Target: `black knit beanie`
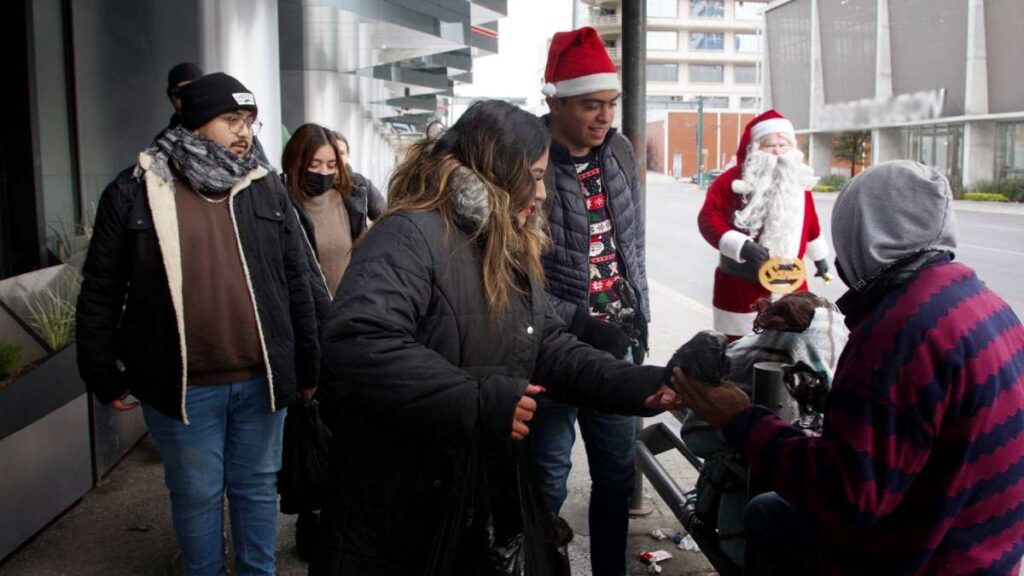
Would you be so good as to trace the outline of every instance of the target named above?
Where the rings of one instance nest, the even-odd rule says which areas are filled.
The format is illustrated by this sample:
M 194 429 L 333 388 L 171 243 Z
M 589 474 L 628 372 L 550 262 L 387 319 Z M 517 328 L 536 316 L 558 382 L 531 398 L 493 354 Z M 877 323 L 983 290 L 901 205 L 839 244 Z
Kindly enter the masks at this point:
M 252 93 L 234 77 L 219 72 L 206 75 L 182 87 L 179 94 L 182 102 L 180 113 L 182 126 L 190 130 L 195 130 L 222 113 L 238 110 L 247 110 L 257 115 L 256 101 Z
M 195 64 L 190 62 L 181 62 L 168 71 L 167 92 L 169 97 L 179 83 L 186 81 L 192 81 L 204 75 L 201 68 Z

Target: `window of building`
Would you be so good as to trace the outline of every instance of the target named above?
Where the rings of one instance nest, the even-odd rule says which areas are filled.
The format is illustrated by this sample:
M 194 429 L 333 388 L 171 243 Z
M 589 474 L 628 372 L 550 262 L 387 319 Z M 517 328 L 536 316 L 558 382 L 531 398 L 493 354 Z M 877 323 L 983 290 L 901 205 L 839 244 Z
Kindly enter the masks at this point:
M 1012 178 L 1024 179 L 1024 122 L 997 124 L 996 176 L 1001 179 Z
M 724 18 L 724 0 L 691 0 L 690 9 L 690 16 L 696 18 Z
M 646 36 L 647 50 L 657 50 L 674 51 L 678 50 L 678 34 L 674 31 L 648 31 Z
M 689 72 L 689 81 L 695 83 L 722 83 L 724 80 L 724 65 L 694 64 L 690 64 L 688 68 Z
M 747 65 L 734 65 L 734 82 L 737 84 L 757 84 L 757 70 L 755 66 Z
M 697 32 L 691 32 L 689 38 L 689 46 L 691 50 L 700 51 L 722 51 L 724 48 L 724 34 L 720 32 L 707 33 Z
M 759 20 L 762 18 L 762 14 L 764 7 L 752 2 L 737 2 L 734 7 L 736 20 Z
M 902 134 L 904 157 L 935 168 L 946 176 L 955 189 L 959 186 L 962 180 L 962 155 L 963 125 L 934 125 L 932 126 L 921 126 L 905 128 Z
M 678 4 L 677 0 L 647 0 L 647 16 L 651 18 L 678 18 Z
M 647 64 L 646 71 L 647 81 L 652 82 L 678 82 L 678 64 Z
M 759 109 L 759 97 L 740 97 L 740 109 Z
M 736 33 L 734 37 L 734 51 L 738 53 L 760 53 L 760 40 L 757 34 L 748 34 Z
M 647 105 L 648 109 L 664 109 L 687 110 L 696 109 L 696 104 L 692 99 L 688 99 L 682 96 L 668 95 L 653 95 L 647 97 Z
M 728 96 L 711 96 L 707 97 L 704 97 L 704 108 L 707 109 L 711 108 L 716 109 L 725 109 L 729 108 L 729 100 Z

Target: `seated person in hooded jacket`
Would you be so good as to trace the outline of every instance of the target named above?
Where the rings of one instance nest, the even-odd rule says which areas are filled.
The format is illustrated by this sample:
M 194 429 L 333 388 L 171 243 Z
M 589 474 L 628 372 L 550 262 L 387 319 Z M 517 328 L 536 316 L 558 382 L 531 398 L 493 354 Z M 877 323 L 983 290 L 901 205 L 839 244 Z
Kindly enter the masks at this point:
M 683 401 L 711 425 L 723 428 L 725 438 L 772 491 L 754 498 L 746 508 L 747 568 L 757 574 L 868 574 L 935 575 L 958 574 L 1018 575 L 1024 542 L 1024 327 L 1007 303 L 987 288 L 970 267 L 955 261 L 956 227 L 949 181 L 936 170 L 911 161 L 893 161 L 874 166 L 852 180 L 836 200 L 831 218 L 838 274 L 850 289 L 837 303 L 851 331 L 835 371 L 820 437 L 809 437 L 760 406 L 751 406 L 748 397 L 734 385 L 707 386 L 675 372 L 674 379 Z

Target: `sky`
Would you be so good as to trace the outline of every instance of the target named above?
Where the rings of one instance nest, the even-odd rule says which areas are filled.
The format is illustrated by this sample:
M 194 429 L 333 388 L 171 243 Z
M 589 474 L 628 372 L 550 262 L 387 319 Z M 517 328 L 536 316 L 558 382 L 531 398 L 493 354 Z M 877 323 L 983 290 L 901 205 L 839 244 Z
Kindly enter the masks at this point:
M 541 86 L 546 57 L 548 41 L 555 32 L 572 29 L 572 5 L 575 0 L 508 0 L 508 16 L 499 20 L 499 54 L 474 59 L 473 70 L 474 79 L 472 84 L 457 86 L 455 91 L 457 96 L 477 96 L 519 98 L 528 98 L 527 107 L 535 112 L 541 112 L 542 104 Z

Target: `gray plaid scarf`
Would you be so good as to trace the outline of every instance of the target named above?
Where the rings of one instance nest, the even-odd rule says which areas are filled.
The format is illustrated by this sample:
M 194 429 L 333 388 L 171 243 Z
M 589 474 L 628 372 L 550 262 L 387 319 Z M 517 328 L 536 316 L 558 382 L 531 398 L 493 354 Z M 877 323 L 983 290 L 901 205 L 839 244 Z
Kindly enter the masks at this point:
M 193 190 L 204 195 L 221 195 L 227 192 L 260 164 L 253 147 L 245 156 L 239 157 L 225 148 L 179 125 L 164 131 L 147 151 L 153 159 L 150 169 L 163 179 L 170 182 L 173 178 L 170 167 L 188 181 Z M 142 173 L 141 167 L 136 167 L 135 176 L 140 178 Z

